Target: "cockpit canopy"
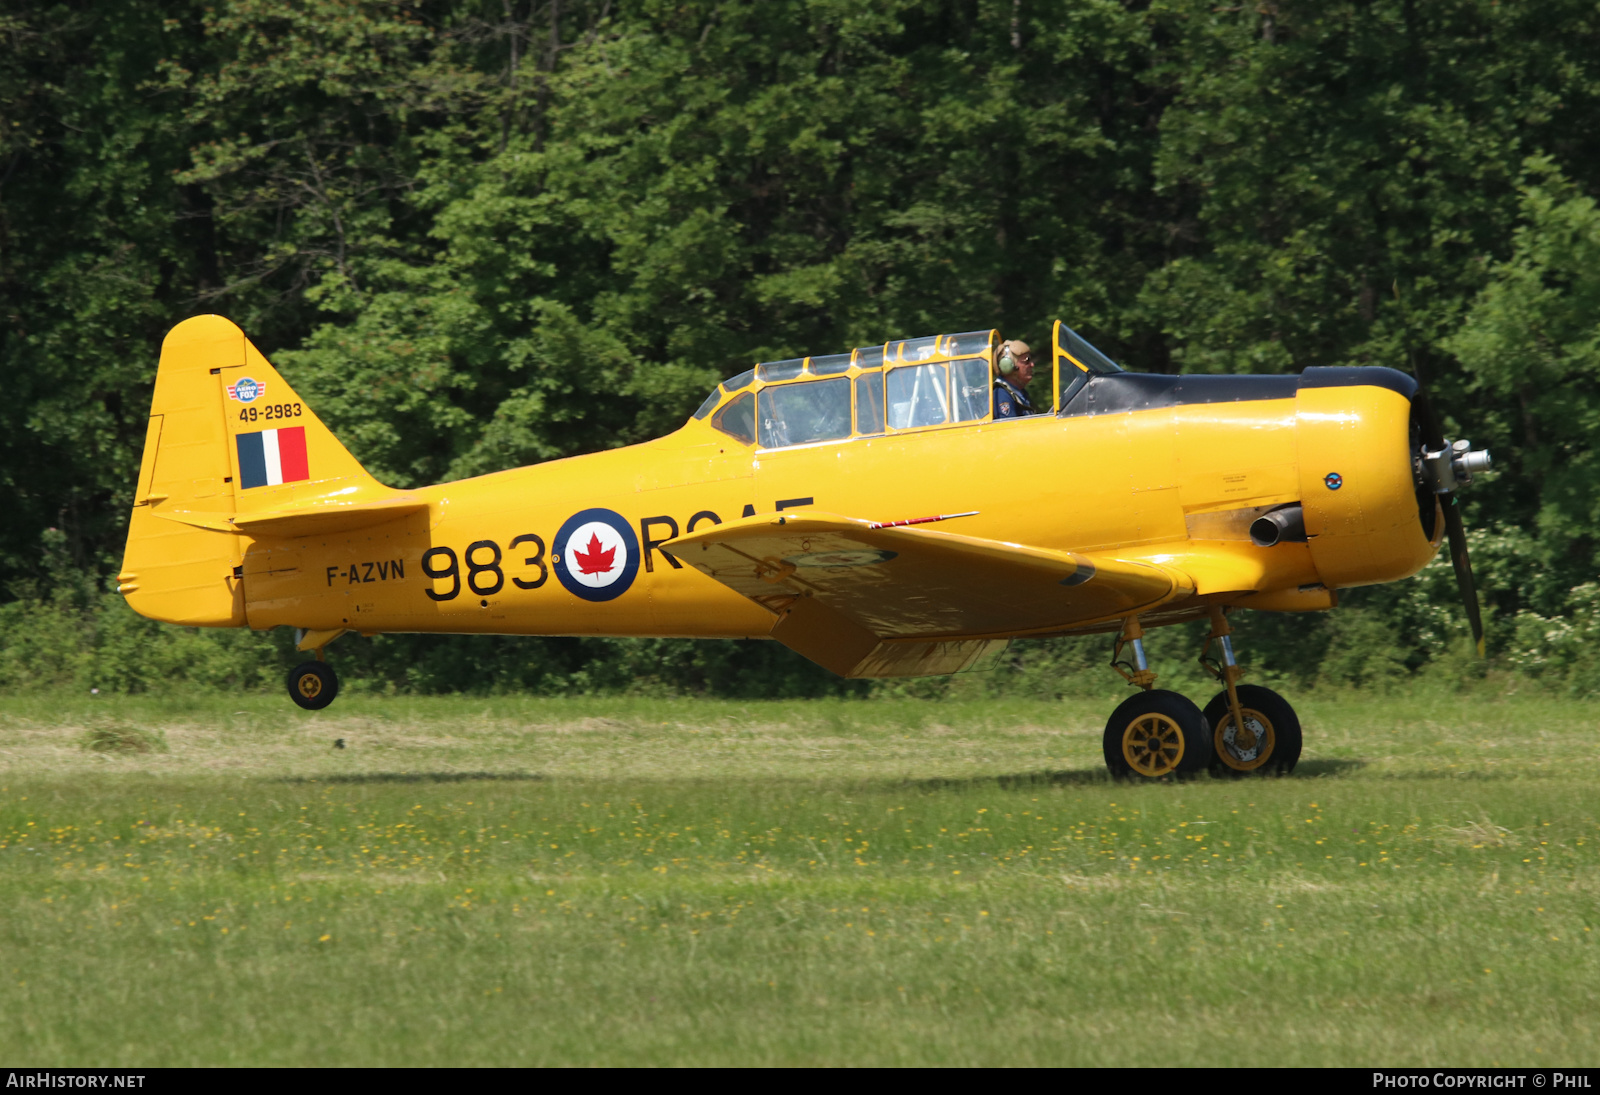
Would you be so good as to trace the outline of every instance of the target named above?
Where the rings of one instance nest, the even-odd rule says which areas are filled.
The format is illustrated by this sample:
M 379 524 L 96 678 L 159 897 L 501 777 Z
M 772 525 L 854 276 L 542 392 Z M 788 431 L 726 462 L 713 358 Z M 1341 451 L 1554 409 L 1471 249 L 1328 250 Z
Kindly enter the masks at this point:
M 770 449 L 988 420 L 991 416 L 996 352 L 1000 344 L 999 331 L 989 330 L 899 340 L 837 354 L 765 362 L 720 384 L 693 415 L 740 442 Z M 1052 336 L 1055 408 L 1059 408 L 1092 375 L 1123 370 L 1059 321 Z

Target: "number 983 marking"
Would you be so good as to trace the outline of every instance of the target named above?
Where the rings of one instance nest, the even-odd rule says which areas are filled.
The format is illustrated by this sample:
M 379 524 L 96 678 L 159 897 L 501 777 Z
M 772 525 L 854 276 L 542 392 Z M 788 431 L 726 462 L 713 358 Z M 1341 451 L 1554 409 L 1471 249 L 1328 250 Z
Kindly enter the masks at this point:
M 448 601 L 459 597 L 463 587 L 462 561 L 466 564 L 465 585 L 476 596 L 487 597 L 501 591 L 506 579 L 501 548 L 494 541 L 480 540 L 471 544 L 458 556 L 454 548 L 434 547 L 425 552 L 421 561 L 422 570 L 433 583 L 448 581 L 451 586 L 442 592 L 432 586 L 423 592 L 433 601 Z M 537 534 L 522 534 L 511 540 L 507 548 L 514 551 L 520 545 L 529 545 L 531 550 L 517 565 L 525 572 L 532 570 L 536 576 L 529 578 L 511 576 L 511 583 L 521 589 L 537 589 L 547 582 L 549 573 L 545 558 L 546 544 Z

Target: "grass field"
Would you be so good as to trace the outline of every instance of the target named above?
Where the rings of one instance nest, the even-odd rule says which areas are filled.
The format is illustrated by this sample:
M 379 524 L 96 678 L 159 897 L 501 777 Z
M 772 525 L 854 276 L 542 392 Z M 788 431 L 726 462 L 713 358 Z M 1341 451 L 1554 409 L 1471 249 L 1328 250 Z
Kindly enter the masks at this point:
M 1600 832 L 1595 785 L 1600 746 L 1588 705 L 1528 698 L 1323 696 L 1300 699 L 1308 748 L 1292 779 L 1117 786 L 1102 775 L 1099 735 L 1110 704 L 348 698 L 315 716 L 275 696 L 0 700 L 0 971 L 9 1004 L 0 1055 L 15 1065 L 355 1064 L 1594 1065 L 1600 1062 Z

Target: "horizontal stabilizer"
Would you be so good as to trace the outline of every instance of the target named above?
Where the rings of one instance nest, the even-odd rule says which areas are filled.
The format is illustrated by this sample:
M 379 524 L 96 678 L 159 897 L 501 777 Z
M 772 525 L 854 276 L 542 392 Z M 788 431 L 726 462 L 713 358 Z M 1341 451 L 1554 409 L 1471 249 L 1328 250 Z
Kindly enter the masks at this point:
M 349 532 L 382 524 L 413 514 L 427 511 L 428 503 L 408 494 L 372 502 L 341 504 L 328 503 L 248 514 L 233 514 L 168 507 L 155 511 L 157 516 L 182 524 L 213 531 L 246 533 L 256 538 L 309 536 Z
M 297 508 L 238 515 L 230 521 L 234 528 L 256 537 L 294 537 L 348 532 L 385 523 L 413 514 L 427 512 L 428 503 L 410 494 L 402 494 L 388 499 L 344 505 L 327 503 Z

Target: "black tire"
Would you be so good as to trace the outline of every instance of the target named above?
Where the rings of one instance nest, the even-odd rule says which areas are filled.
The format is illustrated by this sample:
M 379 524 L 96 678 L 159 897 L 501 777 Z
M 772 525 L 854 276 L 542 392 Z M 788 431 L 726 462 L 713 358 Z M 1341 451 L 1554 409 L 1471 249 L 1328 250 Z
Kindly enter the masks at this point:
M 332 668 L 325 663 L 317 661 L 308 661 L 296 666 L 290 673 L 287 681 L 290 698 L 299 706 L 308 710 L 321 710 L 333 702 L 339 692 L 339 682 Z
M 1213 773 L 1221 775 L 1245 775 L 1258 773 L 1287 774 L 1292 771 L 1301 755 L 1303 741 L 1302 730 L 1294 709 L 1282 696 L 1265 687 L 1241 684 L 1236 686 L 1246 725 L 1256 738 L 1256 742 L 1241 745 L 1234 731 L 1228 696 L 1225 690 L 1213 697 L 1203 711 L 1213 731 Z M 1263 750 L 1257 746 L 1262 735 L 1268 739 Z
M 1107 723 L 1103 741 L 1106 764 L 1114 778 L 1158 779 L 1170 776 L 1180 777 L 1205 771 L 1211 762 L 1212 736 L 1202 711 L 1186 697 L 1167 690 L 1151 690 L 1132 696 L 1117 707 Z

